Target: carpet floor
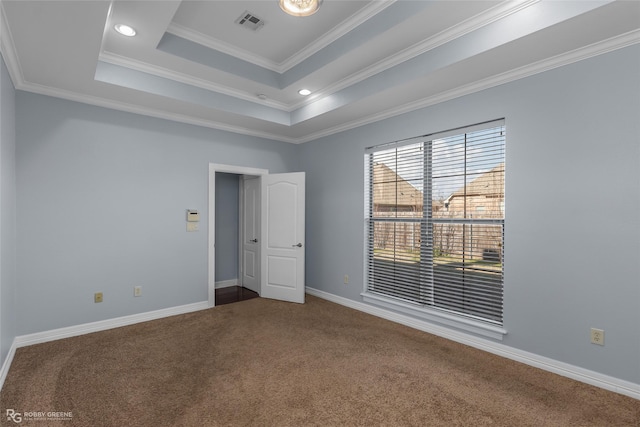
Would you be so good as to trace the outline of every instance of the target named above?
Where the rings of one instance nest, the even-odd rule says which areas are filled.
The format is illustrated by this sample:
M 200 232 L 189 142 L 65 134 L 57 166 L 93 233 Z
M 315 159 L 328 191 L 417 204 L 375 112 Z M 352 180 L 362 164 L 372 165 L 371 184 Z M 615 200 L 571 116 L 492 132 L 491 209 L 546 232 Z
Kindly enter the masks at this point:
M 308 295 L 306 304 L 300 305 L 259 298 L 196 312 L 18 349 L 0 395 L 1 425 L 18 425 L 4 414 L 9 408 L 23 415 L 22 425 L 32 426 L 438 426 L 640 426 L 640 401 L 635 400 L 337 305 Z M 36 419 L 37 412 L 66 412 L 67 419 Z

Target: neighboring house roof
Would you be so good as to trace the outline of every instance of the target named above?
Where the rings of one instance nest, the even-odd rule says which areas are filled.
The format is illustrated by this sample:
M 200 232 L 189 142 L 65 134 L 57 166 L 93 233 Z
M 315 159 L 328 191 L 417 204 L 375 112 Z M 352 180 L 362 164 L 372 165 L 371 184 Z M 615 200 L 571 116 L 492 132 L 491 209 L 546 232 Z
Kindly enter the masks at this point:
M 445 203 L 449 203 L 453 198 L 467 196 L 467 197 L 480 195 L 489 197 L 494 196 L 499 197 L 504 195 L 504 176 L 505 166 L 503 162 L 489 171 L 484 173 L 466 185 L 466 192 L 464 187 L 451 194 L 445 201 Z
M 383 163 L 375 163 L 373 169 L 373 200 L 375 205 L 402 206 L 411 206 L 422 207 L 424 194 Z M 446 205 L 456 198 L 461 197 L 481 196 L 498 198 L 504 196 L 504 177 L 505 165 L 502 163 L 484 173 L 466 185 L 466 193 L 464 186 L 446 198 L 444 202 L 434 201 L 434 210 L 439 210 L 443 204 Z
M 417 189 L 401 177 L 389 167 L 381 163 L 375 163 L 373 169 L 373 201 L 375 205 L 415 206 L 422 206 L 423 202 L 423 193 Z

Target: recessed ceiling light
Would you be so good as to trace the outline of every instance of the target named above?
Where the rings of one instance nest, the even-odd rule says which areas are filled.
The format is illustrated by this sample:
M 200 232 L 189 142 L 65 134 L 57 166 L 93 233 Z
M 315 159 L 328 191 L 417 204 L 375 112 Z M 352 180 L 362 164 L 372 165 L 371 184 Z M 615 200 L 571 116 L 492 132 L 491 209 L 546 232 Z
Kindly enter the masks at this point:
M 114 27 L 117 32 L 123 35 L 128 37 L 132 37 L 136 35 L 136 33 L 135 29 L 130 26 L 123 24 L 116 24 Z
M 311 94 L 311 91 L 307 89 L 302 89 L 298 91 L 299 94 L 305 96 L 307 96 Z
M 323 1 L 324 0 L 279 0 L 279 5 L 283 11 L 290 15 L 303 17 L 312 15 L 318 10 Z

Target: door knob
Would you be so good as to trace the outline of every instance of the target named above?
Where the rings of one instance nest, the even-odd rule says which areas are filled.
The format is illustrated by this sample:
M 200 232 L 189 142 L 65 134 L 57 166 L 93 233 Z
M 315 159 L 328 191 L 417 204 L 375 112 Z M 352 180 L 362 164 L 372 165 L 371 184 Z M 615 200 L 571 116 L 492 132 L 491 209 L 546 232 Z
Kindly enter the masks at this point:
M 301 247 L 303 246 L 302 243 L 299 243 L 295 245 L 292 245 L 292 247 Z
M 258 239 L 256 238 L 249 241 L 252 243 L 257 243 L 258 241 Z

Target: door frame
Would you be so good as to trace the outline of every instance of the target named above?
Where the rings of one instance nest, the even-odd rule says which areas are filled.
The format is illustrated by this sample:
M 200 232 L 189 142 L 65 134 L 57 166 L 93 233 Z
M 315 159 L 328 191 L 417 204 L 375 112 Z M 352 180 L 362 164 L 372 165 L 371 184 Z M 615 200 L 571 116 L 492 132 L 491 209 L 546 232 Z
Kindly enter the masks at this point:
M 209 163 L 209 177 L 208 200 L 208 307 L 215 307 L 215 207 L 215 176 L 216 172 L 228 173 L 240 175 L 252 175 L 261 177 L 269 174 L 269 169 L 263 169 L 213 163 Z

